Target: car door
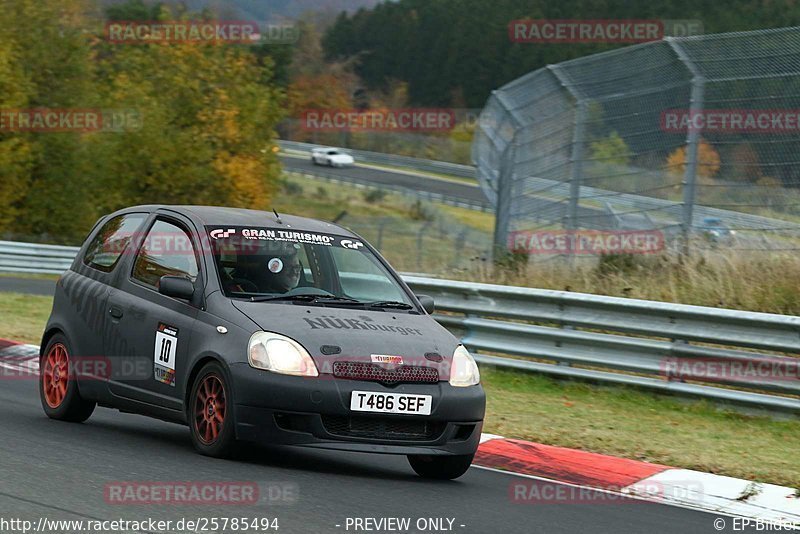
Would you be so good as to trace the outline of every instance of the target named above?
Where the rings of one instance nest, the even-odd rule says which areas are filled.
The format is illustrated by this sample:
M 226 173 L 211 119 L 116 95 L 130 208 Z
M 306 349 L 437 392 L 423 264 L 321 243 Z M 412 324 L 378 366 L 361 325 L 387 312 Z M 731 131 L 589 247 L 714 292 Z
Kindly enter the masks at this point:
M 98 399 L 107 394 L 106 373 L 103 342 L 104 334 L 109 325 L 106 306 L 111 285 L 117 274 L 117 269 L 129 248 L 131 240 L 150 215 L 146 211 L 119 215 L 102 222 L 92 233 L 69 271 L 65 272 L 57 283 L 54 317 L 65 332 L 72 346 L 73 356 L 83 378 L 80 385 L 81 393 L 88 398 Z
M 186 374 L 183 368 L 189 361 L 188 348 L 198 310 L 191 302 L 165 296 L 158 292 L 161 276 L 186 276 L 199 286 L 203 285 L 199 259 L 197 241 L 193 235 L 191 222 L 176 214 L 156 214 L 137 252 L 129 263 L 127 272 L 110 291 L 108 302 L 112 326 L 106 340 L 106 352 L 115 363 L 118 371 L 109 383 L 109 388 L 114 395 L 173 410 L 182 410 L 182 401 L 178 392 L 183 390 Z

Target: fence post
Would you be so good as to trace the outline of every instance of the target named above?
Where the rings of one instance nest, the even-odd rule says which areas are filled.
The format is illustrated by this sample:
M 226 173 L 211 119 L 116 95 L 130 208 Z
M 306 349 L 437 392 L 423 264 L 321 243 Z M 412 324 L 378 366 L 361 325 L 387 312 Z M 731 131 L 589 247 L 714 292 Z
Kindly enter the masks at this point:
M 458 267 L 458 260 L 463 258 L 464 252 L 464 248 L 466 244 L 469 231 L 469 228 L 464 228 L 457 236 L 454 243 L 454 251 L 450 266 L 452 268 Z
M 421 228 L 417 236 L 417 269 L 420 273 L 422 270 L 422 260 L 424 240 L 423 240 L 425 232 L 426 232 L 432 223 L 432 221 L 427 221 Z
M 387 218 L 382 218 L 379 222 L 378 229 L 377 242 L 376 247 L 378 251 L 381 251 L 383 247 L 383 239 L 384 231 L 385 227 L 388 222 Z
M 497 190 L 497 203 L 495 207 L 495 226 L 493 240 L 493 247 L 492 256 L 494 260 L 498 260 L 506 253 L 511 214 L 512 194 L 514 162 L 515 153 L 513 139 L 505 149 L 501 157 L 500 167 L 498 175 Z
M 693 225 L 694 207 L 696 202 L 696 192 L 698 157 L 701 128 L 693 128 L 693 117 L 702 112 L 704 106 L 705 86 L 705 79 L 701 72 L 688 55 L 677 39 L 670 37 L 665 39 L 681 61 L 687 68 L 692 75 L 689 116 L 689 125 L 686 142 L 685 169 L 683 182 L 682 229 L 682 254 L 685 256 L 689 254 Z
M 569 198 L 564 225 L 570 235 L 568 242 L 570 265 L 573 261 L 575 253 L 574 244 L 574 233 L 578 228 L 578 213 L 581 189 L 585 125 L 588 107 L 586 99 L 582 93 L 571 81 L 560 65 L 548 65 L 549 69 L 561 85 L 574 99 L 576 103 L 575 116 L 573 126 L 573 135 L 570 159 Z
M 575 116 L 573 136 L 573 142 L 570 160 L 570 193 L 567 217 L 567 228 L 573 236 L 574 231 L 578 229 L 578 212 L 581 189 L 583 155 L 584 135 L 586 115 L 586 104 L 584 100 L 579 100 Z M 568 241 L 571 259 L 575 255 L 574 245 L 574 241 L 571 237 Z

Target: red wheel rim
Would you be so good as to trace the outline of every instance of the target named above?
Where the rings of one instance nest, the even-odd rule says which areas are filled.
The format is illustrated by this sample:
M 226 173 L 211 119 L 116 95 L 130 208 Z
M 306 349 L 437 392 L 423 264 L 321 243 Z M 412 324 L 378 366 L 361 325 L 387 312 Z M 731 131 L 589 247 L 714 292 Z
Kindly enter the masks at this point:
M 226 414 L 226 398 L 225 391 L 222 381 L 217 375 L 211 374 L 204 378 L 197 391 L 194 410 L 195 418 L 194 423 L 197 436 L 202 443 L 208 445 L 215 442 L 222 430 Z
M 52 346 L 45 359 L 42 372 L 43 388 L 45 400 L 48 406 L 53 409 L 60 407 L 63 402 L 66 395 L 69 379 L 69 356 L 66 348 L 62 343 L 57 343 Z

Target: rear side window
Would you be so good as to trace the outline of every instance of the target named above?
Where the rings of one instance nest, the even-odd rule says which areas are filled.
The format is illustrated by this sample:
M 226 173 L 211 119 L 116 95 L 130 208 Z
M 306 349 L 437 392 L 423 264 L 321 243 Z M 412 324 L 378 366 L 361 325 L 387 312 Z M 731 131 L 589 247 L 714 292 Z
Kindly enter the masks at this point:
M 103 272 L 110 272 L 114 269 L 120 258 L 127 248 L 136 230 L 140 227 L 147 215 L 142 213 L 134 213 L 115 217 L 105 223 L 89 245 L 83 259 L 84 264 L 90 267 Z
M 199 273 L 199 269 L 194 247 L 188 233 L 179 226 L 163 220 L 157 220 L 153 225 L 137 255 L 133 271 L 133 279 L 157 290 L 162 276 L 183 276 L 195 281 Z

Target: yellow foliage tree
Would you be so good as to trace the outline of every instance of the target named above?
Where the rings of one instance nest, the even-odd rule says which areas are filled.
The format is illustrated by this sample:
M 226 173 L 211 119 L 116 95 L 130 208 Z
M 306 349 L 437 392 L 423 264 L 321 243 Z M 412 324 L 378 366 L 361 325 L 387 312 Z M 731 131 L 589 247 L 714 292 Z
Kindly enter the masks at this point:
M 12 224 L 20 215 L 20 202 L 25 196 L 30 183 L 30 174 L 32 165 L 30 141 L 25 136 L 10 134 L 0 134 L 0 203 L 3 207 L 0 211 L 0 233 L 13 231 Z M 26 88 L 25 78 L 18 65 L 13 64 L 12 51 L 8 43 L 0 43 L 0 109 L 15 109 L 24 108 L 27 104 Z
M 698 147 L 697 158 L 697 176 L 705 178 L 713 178 L 718 172 L 720 168 L 720 157 L 716 149 L 704 140 L 701 140 Z M 684 174 L 686 166 L 686 147 L 681 147 L 672 152 L 668 157 L 666 162 L 667 168 L 672 174 Z
M 106 163 L 97 179 L 113 176 L 118 194 L 110 202 L 122 204 L 139 202 L 211 204 L 263 209 L 268 207 L 277 185 L 280 171 L 275 153 L 274 128 L 282 114 L 283 95 L 277 90 L 262 84 L 263 74 L 254 57 L 244 49 L 232 47 L 173 44 L 130 47 L 115 50 L 103 67 L 114 73 L 104 97 L 105 107 L 130 109 L 141 111 L 141 128 L 112 135 L 101 133 L 93 134 L 97 143 L 96 150 L 106 152 L 97 159 Z

